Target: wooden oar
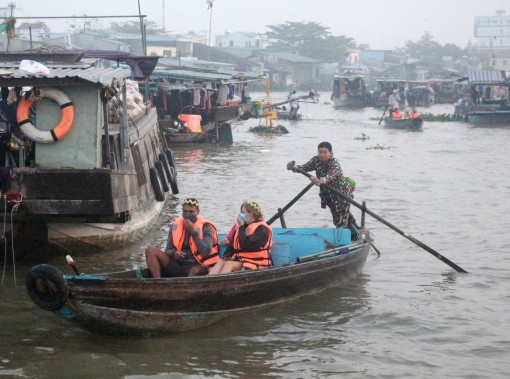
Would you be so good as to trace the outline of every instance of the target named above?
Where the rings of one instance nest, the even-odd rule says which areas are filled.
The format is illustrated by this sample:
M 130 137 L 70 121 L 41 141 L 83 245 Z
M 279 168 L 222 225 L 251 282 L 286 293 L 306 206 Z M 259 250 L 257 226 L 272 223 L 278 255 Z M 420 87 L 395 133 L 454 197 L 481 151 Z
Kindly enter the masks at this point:
M 386 108 L 385 108 L 383 113 L 379 121 L 378 125 L 380 125 L 383 119 L 386 112 Z
M 285 206 L 280 210 L 266 222 L 269 226 L 271 224 L 277 219 L 296 202 L 311 188 L 315 185 L 311 183 L 308 185 L 294 198 Z
M 436 251 L 415 238 L 409 234 L 404 232 L 397 227 L 393 225 L 380 216 L 369 210 L 347 196 L 346 196 L 339 191 L 326 184 L 322 185 L 330 191 L 341 197 L 344 200 L 355 206 L 373 217 L 377 220 L 384 224 L 431 254 L 454 269 L 458 272 L 466 273 L 468 272 Z M 299 172 L 309 178 L 312 178 L 313 176 L 299 168 L 293 166 L 292 170 L 295 172 Z

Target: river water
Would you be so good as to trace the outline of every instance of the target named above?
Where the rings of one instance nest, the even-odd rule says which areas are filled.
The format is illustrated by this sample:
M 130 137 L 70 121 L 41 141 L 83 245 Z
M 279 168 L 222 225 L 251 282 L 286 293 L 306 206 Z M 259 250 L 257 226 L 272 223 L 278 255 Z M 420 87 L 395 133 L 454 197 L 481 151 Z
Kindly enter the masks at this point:
M 167 337 L 133 339 L 99 336 L 86 332 L 36 307 L 25 293 L 23 272 L 28 269 L 18 262 L 15 285 L 12 264 L 6 266 L 4 282 L 0 289 L 0 377 L 39 378 L 256 378 L 261 377 L 296 378 L 507 378 L 510 371 L 510 280 L 510 207 L 510 127 L 476 127 L 460 122 L 426 122 L 420 132 L 389 130 L 378 125 L 379 109 L 340 110 L 327 103 L 330 94 L 324 92 L 319 104 L 300 104 L 305 119 L 298 122 L 281 121 L 291 133 L 280 136 L 264 136 L 248 133 L 248 127 L 258 125 L 257 119 L 233 123 L 234 144 L 228 148 L 211 145 L 178 146 L 173 149 L 178 169 L 180 195 L 169 200 L 157 226 L 144 237 L 115 250 L 98 253 L 76 252 L 73 256 L 84 272 L 93 273 L 128 268 L 143 261 L 143 249 L 149 244 L 165 242 L 168 221 L 180 212 L 179 199 L 189 196 L 200 198 L 202 214 L 215 222 L 221 232 L 228 232 L 243 199 L 258 200 L 269 218 L 309 183 L 305 177 L 284 169 L 290 159 L 302 164 L 314 155 L 319 141 L 330 141 L 346 175 L 356 180 L 355 201 L 367 201 L 368 208 L 470 272 L 461 275 L 432 255 L 367 215 L 367 225 L 372 231 L 381 256 L 371 253 L 361 276 L 344 287 L 336 287 L 283 304 L 228 318 L 206 328 Z M 331 226 L 329 211 L 320 208 L 317 188 L 311 190 L 284 215 L 288 226 Z M 426 111 L 436 114 L 453 112 L 452 105 L 436 105 Z M 51 256 L 50 262 L 70 274 L 63 256 Z M 273 101 L 281 100 L 285 94 L 274 93 Z

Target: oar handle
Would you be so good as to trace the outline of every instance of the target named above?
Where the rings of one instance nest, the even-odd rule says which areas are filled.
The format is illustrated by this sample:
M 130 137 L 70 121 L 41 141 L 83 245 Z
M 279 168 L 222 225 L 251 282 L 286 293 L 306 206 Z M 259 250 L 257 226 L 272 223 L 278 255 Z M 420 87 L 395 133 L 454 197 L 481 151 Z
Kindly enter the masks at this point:
M 370 215 L 374 218 L 387 226 L 403 236 L 407 239 L 414 243 L 428 252 L 454 269 L 458 272 L 467 273 L 466 271 L 456 264 L 436 251 L 410 235 L 390 223 L 383 218 L 366 208 L 361 205 L 349 197 L 344 195 L 339 191 L 332 187 L 327 184 L 323 185 L 323 186 L 340 197 L 344 200 L 355 206 L 359 209 L 365 212 Z M 300 168 L 294 165 L 291 169 L 295 172 L 298 172 L 309 178 L 314 177 Z

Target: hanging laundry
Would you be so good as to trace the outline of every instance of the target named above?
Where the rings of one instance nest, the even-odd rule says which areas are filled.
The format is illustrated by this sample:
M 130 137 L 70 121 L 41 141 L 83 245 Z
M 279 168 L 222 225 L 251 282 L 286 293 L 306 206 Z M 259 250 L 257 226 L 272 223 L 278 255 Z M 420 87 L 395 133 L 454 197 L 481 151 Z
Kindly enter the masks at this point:
M 223 84 L 219 87 L 218 93 L 218 97 L 217 101 L 219 105 L 226 105 L 227 100 L 228 102 L 229 89 L 227 85 Z
M 229 92 L 228 93 L 227 99 L 230 100 L 234 99 L 234 94 L 235 88 L 233 84 L 229 84 L 228 87 Z
M 193 106 L 200 106 L 201 102 L 201 89 L 199 88 L 197 88 L 193 90 Z

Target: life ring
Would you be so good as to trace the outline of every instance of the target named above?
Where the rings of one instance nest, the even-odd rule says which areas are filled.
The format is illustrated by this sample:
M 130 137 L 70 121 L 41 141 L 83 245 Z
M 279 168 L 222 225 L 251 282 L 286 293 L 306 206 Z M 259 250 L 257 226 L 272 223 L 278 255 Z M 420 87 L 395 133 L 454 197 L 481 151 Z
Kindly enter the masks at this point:
M 155 167 L 158 173 L 163 191 L 167 193 L 170 189 L 168 185 L 168 181 L 166 173 L 162 162 L 160 161 L 156 161 L 155 163 Z
M 151 185 L 152 185 L 156 200 L 159 202 L 165 201 L 165 197 L 163 192 L 160 178 L 158 172 L 156 168 L 153 167 L 149 169 Z
M 60 270 L 53 266 L 45 264 L 40 264 L 35 266 L 27 273 L 25 285 L 30 298 L 37 306 L 44 310 L 50 311 L 54 311 L 58 310 L 64 306 L 69 295 L 69 288 L 67 282 L 63 274 Z
M 41 143 L 50 143 L 55 142 L 63 138 L 70 130 L 72 126 L 74 118 L 74 108 L 73 104 L 67 95 L 61 91 L 55 88 L 46 88 L 40 90 L 40 96 L 51 99 L 57 102 L 61 109 L 61 118 L 58 124 L 50 131 L 42 131 L 37 129 L 30 121 L 29 112 L 34 100 L 28 100 L 22 97 L 18 105 L 16 114 L 17 118 L 17 124 L 25 135 L 33 141 Z

